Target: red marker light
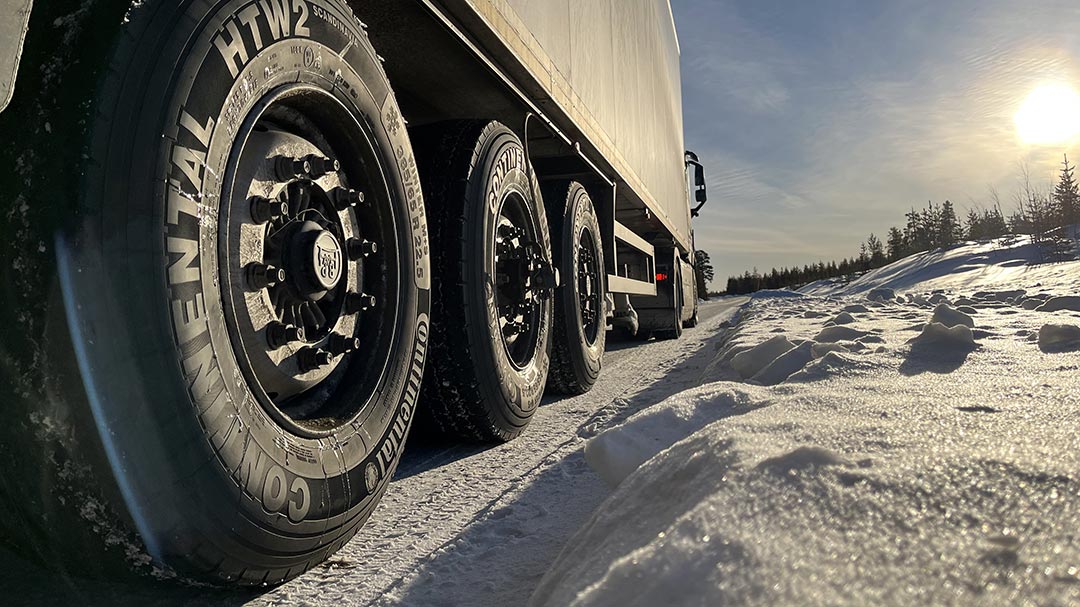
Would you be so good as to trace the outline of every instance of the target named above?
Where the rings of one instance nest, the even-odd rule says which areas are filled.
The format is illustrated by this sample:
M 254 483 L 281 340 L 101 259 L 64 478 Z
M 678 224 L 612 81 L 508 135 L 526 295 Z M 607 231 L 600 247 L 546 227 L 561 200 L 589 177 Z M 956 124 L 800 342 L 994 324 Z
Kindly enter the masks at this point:
M 668 274 L 664 273 L 657 273 L 656 275 L 656 279 L 658 282 L 662 282 L 668 280 Z

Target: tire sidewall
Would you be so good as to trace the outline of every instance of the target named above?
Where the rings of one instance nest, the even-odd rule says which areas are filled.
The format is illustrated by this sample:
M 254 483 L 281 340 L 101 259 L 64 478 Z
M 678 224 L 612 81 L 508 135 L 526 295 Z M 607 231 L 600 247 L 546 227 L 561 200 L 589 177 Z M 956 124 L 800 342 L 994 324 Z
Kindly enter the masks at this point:
M 566 323 L 566 337 L 569 349 L 577 349 L 581 365 L 575 365 L 575 371 L 586 376 L 579 379 L 591 385 L 600 374 L 606 342 L 606 332 L 604 324 L 605 281 L 603 276 L 604 258 L 600 238 L 599 222 L 592 201 L 584 187 L 575 182 L 570 185 L 563 221 L 560 248 L 563 254 L 561 271 L 564 278 L 560 296 Z M 601 273 L 598 282 L 601 315 L 596 338 L 591 345 L 587 341 L 579 304 L 579 288 L 577 272 L 579 266 L 580 252 L 576 241 L 582 229 L 587 229 L 592 233 L 596 263 Z
M 417 172 L 405 128 L 383 71 L 349 9 L 337 0 L 274 0 L 290 16 L 289 33 L 275 40 L 264 9 L 272 4 L 237 0 L 213 4 L 194 2 L 170 11 L 158 11 L 130 52 L 131 76 L 117 83 L 113 117 L 132 116 L 132 129 L 103 128 L 101 197 L 88 196 L 85 207 L 101 219 L 84 225 L 88 245 L 86 266 L 97 271 L 105 290 L 86 313 L 88 322 L 101 324 L 106 308 L 124 302 L 129 322 L 92 352 L 99 361 L 99 391 L 109 397 L 98 418 L 113 452 L 140 465 L 120 469 L 112 462 L 134 522 L 153 556 L 175 565 L 199 567 L 227 555 L 218 572 L 227 578 L 244 569 L 264 570 L 270 580 L 292 576 L 315 554 L 334 551 L 369 513 L 391 477 L 412 418 L 426 351 L 430 289 L 426 226 Z M 261 97 L 287 82 L 299 81 L 328 91 L 369 127 L 380 148 L 397 217 L 401 273 L 399 330 L 377 399 L 365 408 L 366 419 L 317 440 L 289 434 L 256 401 L 240 372 L 224 319 L 218 274 L 216 209 L 236 129 Z M 242 34 L 247 57 L 235 56 L 232 67 L 216 44 L 238 30 Z M 243 19 L 253 15 L 263 39 L 259 47 Z
M 473 302 L 470 308 L 484 314 L 472 327 L 471 342 L 484 344 L 480 368 L 491 367 L 500 382 L 491 382 L 496 393 L 485 395 L 485 403 L 494 426 L 509 437 L 520 432 L 527 424 L 540 402 L 549 369 L 554 301 L 550 298 L 543 301 L 535 355 L 520 369 L 511 361 L 498 331 L 499 320 L 494 281 L 495 235 L 501 206 L 510 192 L 515 192 L 525 200 L 533 215 L 542 249 L 547 260 L 551 261 L 551 248 L 548 223 L 542 198 L 520 142 L 510 130 L 500 125 L 484 130 L 478 143 L 479 162 L 475 165 L 467 190 L 470 232 L 469 237 L 472 258 L 466 271 L 472 273 L 470 284 L 483 285 L 483 289 L 472 289 Z

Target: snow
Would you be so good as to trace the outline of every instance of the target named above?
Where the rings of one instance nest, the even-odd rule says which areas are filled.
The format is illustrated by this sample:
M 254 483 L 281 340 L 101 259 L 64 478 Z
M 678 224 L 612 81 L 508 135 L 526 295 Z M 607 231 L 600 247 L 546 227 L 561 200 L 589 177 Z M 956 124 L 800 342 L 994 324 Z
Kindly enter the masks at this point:
M 765 299 L 788 298 L 798 298 L 803 297 L 803 294 L 795 291 L 781 289 L 779 290 L 763 290 L 755 292 L 750 296 L 754 299 Z
M 971 329 L 967 325 L 959 324 L 951 326 L 937 322 L 932 322 L 925 325 L 920 335 L 909 341 L 913 346 L 913 351 L 917 348 L 923 348 L 936 351 L 937 354 L 947 354 L 951 352 L 964 352 L 974 349 L 976 345 Z
M 820 331 L 813 339 L 817 342 L 826 342 L 830 343 L 845 340 L 854 341 L 866 336 L 869 333 L 857 329 L 845 326 L 827 326 Z
M 767 367 L 776 359 L 796 347 L 786 337 L 778 336 L 767 340 L 743 352 L 736 354 L 732 360 L 732 366 L 742 378 L 749 378 L 753 377 Z
M 815 282 L 798 290 L 803 293 L 814 295 L 844 295 L 867 294 L 868 298 L 889 302 L 888 289 L 894 293 L 914 289 L 929 292 L 939 289 L 963 289 L 971 291 L 986 287 L 1003 290 L 1012 285 L 1023 285 L 1032 291 L 1050 285 L 1074 293 L 1080 290 L 1080 261 L 1044 263 L 1042 249 L 1025 237 L 1021 237 L 1011 246 L 1002 240 L 962 244 L 948 249 L 939 249 L 914 255 L 870 272 L 846 284 L 832 280 Z
M 1038 335 L 1038 343 L 1041 350 L 1045 352 L 1063 352 L 1080 350 L 1080 327 L 1074 325 L 1046 324 L 1040 328 Z
M 783 382 L 791 375 L 800 370 L 814 358 L 813 348 L 819 344 L 811 340 L 805 342 L 790 350 L 774 360 L 767 366 L 752 377 L 751 382 L 756 384 L 769 386 Z
M 948 327 L 952 327 L 958 325 L 963 325 L 969 328 L 974 328 L 974 319 L 968 314 L 950 307 L 947 303 L 939 303 L 935 309 L 930 321 L 933 323 L 938 323 Z M 978 313 L 974 308 L 967 308 Z
M 1046 302 L 1037 308 L 1039 311 L 1048 312 L 1052 312 L 1062 310 L 1080 311 L 1080 296 L 1063 296 L 1048 299 Z
M 1080 291 L 1080 263 L 1028 266 L 1029 246 L 999 247 L 986 242 L 906 259 L 851 283 L 813 286 L 805 298 L 753 298 L 723 333 L 701 375 L 702 386 L 674 394 L 598 434 L 585 447 L 586 461 L 614 490 L 570 540 L 531 596 L 533 606 L 791 604 L 1076 604 L 1080 598 L 1080 433 L 1075 432 L 1080 405 L 1080 312 L 1068 304 Z M 841 311 L 853 315 L 850 324 L 834 323 Z

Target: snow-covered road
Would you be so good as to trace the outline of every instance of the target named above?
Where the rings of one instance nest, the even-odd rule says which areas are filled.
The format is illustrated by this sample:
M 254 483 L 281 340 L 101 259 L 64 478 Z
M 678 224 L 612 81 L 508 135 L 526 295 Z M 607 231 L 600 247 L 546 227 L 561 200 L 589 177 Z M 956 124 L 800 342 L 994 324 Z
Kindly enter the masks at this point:
M 494 447 L 451 444 L 420 436 L 412 437 L 390 490 L 366 526 L 336 557 L 284 586 L 261 593 L 240 594 L 149 583 L 57 582 L 53 577 L 0 553 L 0 586 L 21 599 L 38 604 L 273 605 L 458 605 L 499 606 L 524 604 L 565 543 L 611 491 L 585 462 L 582 448 L 588 439 L 667 397 L 700 384 L 706 367 L 714 358 L 720 327 L 746 299 L 726 299 L 703 304 L 699 327 L 687 330 L 680 341 L 609 342 L 603 374 L 591 393 L 575 398 L 547 397 L 528 431 L 513 443 Z
M 356 537 L 331 562 L 294 581 L 251 602 L 252 606 L 280 604 L 502 606 L 524 604 L 560 549 L 610 491 L 588 466 L 583 457 L 584 441 L 643 408 L 700 383 L 700 371 L 714 354 L 705 347 L 718 333 L 717 328 L 745 300 L 724 300 L 702 307 L 702 322 L 676 342 L 610 343 L 601 379 L 589 394 L 574 398 L 546 398 L 526 434 L 509 444 L 493 447 L 434 444 L 419 439 L 410 443 L 393 485 L 374 516 Z

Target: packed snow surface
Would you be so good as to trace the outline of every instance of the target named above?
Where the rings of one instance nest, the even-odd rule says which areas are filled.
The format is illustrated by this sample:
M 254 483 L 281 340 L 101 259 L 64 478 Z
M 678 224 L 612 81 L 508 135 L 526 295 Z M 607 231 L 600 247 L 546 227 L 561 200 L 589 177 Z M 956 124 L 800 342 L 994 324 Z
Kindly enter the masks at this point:
M 531 604 L 539 606 L 788 604 L 909 605 L 972 604 L 1075 604 L 1080 602 L 1080 314 L 1070 302 L 1080 299 L 1080 264 L 1012 265 L 1032 253 L 1023 246 L 998 250 L 989 245 L 968 245 L 901 261 L 848 285 L 814 286 L 817 296 L 756 298 L 747 303 L 717 344 L 700 386 L 674 395 L 594 437 L 585 447 L 586 462 L 615 490 L 567 545 L 533 594 Z M 835 322 L 841 312 L 852 316 L 852 322 Z
M 815 282 L 798 290 L 803 293 L 817 295 L 839 295 L 866 294 L 868 299 L 879 301 L 891 301 L 897 292 L 912 289 L 928 292 L 938 289 L 962 289 L 973 290 L 985 287 L 1006 291 L 1017 285 L 1033 286 L 1046 284 L 1069 290 L 1062 295 L 1074 295 L 1080 291 L 1080 261 L 1057 263 L 1044 263 L 1044 251 L 1024 237 L 1011 244 L 1003 240 L 961 244 L 948 249 L 938 249 L 913 255 L 868 273 L 849 283 L 833 279 Z

